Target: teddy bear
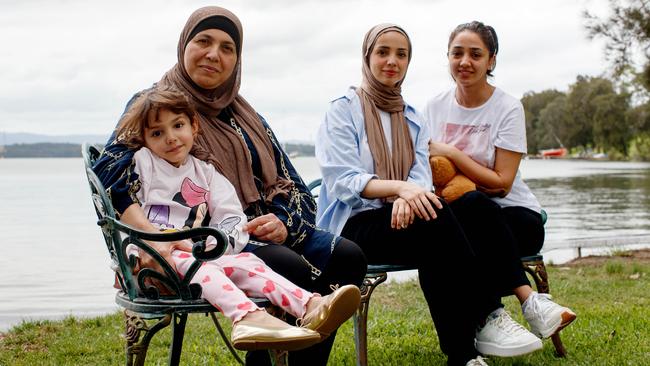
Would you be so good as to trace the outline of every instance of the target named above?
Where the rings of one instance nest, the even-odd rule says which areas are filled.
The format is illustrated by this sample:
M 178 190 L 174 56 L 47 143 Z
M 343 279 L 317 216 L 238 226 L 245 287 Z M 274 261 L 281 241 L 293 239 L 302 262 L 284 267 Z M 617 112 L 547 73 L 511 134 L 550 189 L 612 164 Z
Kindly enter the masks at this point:
M 462 174 L 458 172 L 452 161 L 443 156 L 430 156 L 429 160 L 433 177 L 433 184 L 435 188 L 435 193 L 449 203 L 457 199 L 467 192 L 476 190 L 477 188 L 476 184 Z

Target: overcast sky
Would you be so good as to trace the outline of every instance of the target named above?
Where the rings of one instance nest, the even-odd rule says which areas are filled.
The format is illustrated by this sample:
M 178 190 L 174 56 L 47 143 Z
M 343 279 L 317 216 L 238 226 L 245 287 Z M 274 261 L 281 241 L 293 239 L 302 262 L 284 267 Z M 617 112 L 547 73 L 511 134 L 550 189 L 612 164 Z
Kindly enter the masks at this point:
M 447 69 L 446 48 L 448 35 L 457 24 L 475 20 L 494 26 L 499 37 L 500 47 L 493 84 L 518 97 L 529 91 L 540 91 L 553 88 L 565 91 L 579 74 L 597 76 L 606 70 L 602 41 L 589 41 L 584 26 L 583 10 L 590 9 L 598 15 L 607 15 L 606 0 L 519 0 L 515 1 L 453 0 L 386 1 L 382 0 L 295 1 L 283 0 L 174 1 L 0 0 L 0 40 L 3 50 L 0 60 L 0 132 L 25 132 L 55 135 L 74 134 L 108 134 L 113 128 L 130 96 L 157 81 L 176 61 L 176 47 L 181 29 L 191 12 L 202 5 L 221 5 L 239 16 L 244 28 L 242 94 L 269 122 L 281 140 L 312 141 L 329 101 L 343 94 L 349 85 L 357 85 L 361 77 L 361 42 L 366 31 L 376 23 L 391 22 L 401 25 L 410 35 L 413 45 L 413 58 L 402 90 L 406 100 L 417 108 L 423 106 L 427 99 L 452 85 Z

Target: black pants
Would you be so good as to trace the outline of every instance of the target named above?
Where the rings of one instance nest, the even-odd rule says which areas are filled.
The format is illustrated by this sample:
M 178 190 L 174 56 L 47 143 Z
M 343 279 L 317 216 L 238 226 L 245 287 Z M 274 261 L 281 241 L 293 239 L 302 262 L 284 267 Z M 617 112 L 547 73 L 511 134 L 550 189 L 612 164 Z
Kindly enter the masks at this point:
M 367 270 L 366 259 L 362 251 L 356 244 L 342 237 L 334 250 L 327 265 L 316 281 L 311 281 L 311 268 L 298 254 L 289 248 L 279 245 L 268 245 L 254 250 L 254 254 L 263 260 L 272 269 L 297 285 L 310 291 L 325 295 L 332 292 L 330 285 L 343 285 L 352 284 L 360 286 Z M 289 364 L 293 366 L 308 365 L 326 365 L 336 336 L 335 332 L 323 341 L 309 348 L 289 353 Z M 267 351 L 247 352 L 246 359 L 246 365 L 271 365 Z M 295 320 L 290 317 L 287 321 L 291 324 Z
M 437 331 L 441 349 L 448 357 L 448 365 L 463 365 L 477 355 L 474 345 L 476 325 L 500 305 L 498 295 L 486 293 L 484 286 L 476 286 L 476 280 L 482 276 L 477 270 L 474 254 L 460 226 L 448 205 L 437 211 L 438 218 L 428 221 L 417 219 L 407 229 L 395 230 L 390 227 L 392 204 L 388 204 L 382 208 L 365 211 L 350 218 L 343 229 L 342 236 L 354 241 L 362 248 L 370 264 L 408 264 L 417 266 L 421 286 Z
M 519 246 L 512 233 L 511 226 L 521 232 L 523 230 L 517 226 L 520 221 L 516 216 L 516 211 L 510 216 L 514 225 L 509 224 L 504 211 L 499 205 L 481 192 L 475 191 L 466 194 L 450 204 L 451 208 L 461 225 L 480 263 L 482 269 L 493 281 L 489 284 L 496 291 L 504 296 L 512 294 L 512 290 L 517 287 L 530 284 L 521 264 L 521 256 Z
M 504 207 L 502 210 L 509 227 L 516 241 L 518 250 L 520 256 L 530 256 L 539 253 L 543 245 L 545 237 L 544 225 L 541 214 L 524 207 Z

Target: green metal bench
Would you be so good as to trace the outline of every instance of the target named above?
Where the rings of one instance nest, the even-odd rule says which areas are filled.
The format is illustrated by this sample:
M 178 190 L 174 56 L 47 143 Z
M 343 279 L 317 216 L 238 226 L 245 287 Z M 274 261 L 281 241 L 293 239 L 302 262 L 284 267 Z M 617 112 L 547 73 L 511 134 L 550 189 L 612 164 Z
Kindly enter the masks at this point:
M 375 288 L 380 284 L 386 281 L 389 272 L 394 272 L 410 270 L 415 270 L 416 266 L 402 265 L 376 265 L 370 264 L 361 287 L 361 302 L 359 308 L 353 317 L 355 345 L 357 360 L 357 365 L 363 366 L 367 366 L 367 317 L 370 304 L 370 298 Z M 549 293 L 548 277 L 542 254 L 531 256 L 521 257 L 523 269 L 533 278 L 537 292 L 542 293 Z M 558 355 L 562 357 L 566 356 L 566 351 L 563 345 L 558 332 L 551 337 L 554 346 Z M 316 197 L 318 193 L 313 191 L 321 185 L 322 179 L 316 179 L 308 184 L 308 188 Z M 546 222 L 546 212 L 542 211 L 543 221 Z
M 215 228 L 205 227 L 170 233 L 148 233 L 137 230 L 120 222 L 117 218 L 111 202 L 104 188 L 91 168 L 101 152 L 93 146 L 84 144 L 82 152 L 93 203 L 98 217 L 97 223 L 100 227 L 116 274 L 116 282 L 120 288 L 115 299 L 116 303 L 125 309 L 126 328 L 125 333 L 126 343 L 126 365 L 144 365 L 149 343 L 157 332 L 171 324 L 171 338 L 168 361 L 169 365 L 179 365 L 185 329 L 188 314 L 195 313 L 209 314 L 226 345 L 239 364 L 244 363 L 234 349 L 215 315 L 218 310 L 205 300 L 200 298 L 201 288 L 199 284 L 190 284 L 191 280 L 203 261 L 214 259 L 222 255 L 228 242 L 225 234 Z M 182 279 L 160 255 L 147 244 L 144 240 L 163 242 L 192 239 L 198 240 L 193 245 L 193 254 L 196 260 Z M 132 243 L 153 257 L 163 269 L 163 273 L 148 269 L 141 269 L 137 275 L 132 274 L 137 258 L 127 255 L 126 246 Z M 205 251 L 205 239 L 210 236 L 217 238 L 217 245 L 213 250 Z M 259 306 L 266 307 L 271 304 L 265 299 L 250 299 Z M 287 353 L 275 352 L 272 356 L 274 362 L 278 362 Z M 151 320 L 158 320 L 152 326 L 147 323 Z M 157 282 L 156 286 L 152 285 L 152 281 Z

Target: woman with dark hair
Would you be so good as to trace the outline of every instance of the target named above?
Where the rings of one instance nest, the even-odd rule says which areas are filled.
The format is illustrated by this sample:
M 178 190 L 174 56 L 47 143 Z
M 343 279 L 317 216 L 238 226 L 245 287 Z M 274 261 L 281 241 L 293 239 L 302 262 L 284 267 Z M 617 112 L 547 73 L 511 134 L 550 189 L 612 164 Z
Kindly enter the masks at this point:
M 243 249 L 255 254 L 274 270 L 299 286 L 324 295 L 330 293 L 333 286 L 351 284 L 360 285 L 366 270 L 365 256 L 355 243 L 315 227 L 316 204 L 313 197 L 285 154 L 268 124 L 239 93 L 243 36 L 242 27 L 238 18 L 228 10 L 214 6 L 197 9 L 189 18 L 180 36 L 177 53 L 178 61 L 158 82 L 159 86 L 171 86 L 186 94 L 197 109 L 201 128 L 191 154 L 211 164 L 232 183 L 249 221 L 244 228 L 254 240 Z M 139 228 L 147 226 L 148 222 L 140 209 L 136 194 L 140 187 L 139 176 L 134 172 L 133 153 L 113 133 L 97 163 L 93 168 L 106 188 L 121 220 Z M 318 345 L 289 354 L 291 364 L 326 365 L 336 332 Z M 170 252 L 175 249 L 188 250 L 181 242 L 159 248 L 162 255 L 172 264 Z M 268 356 L 264 353 L 248 353 L 247 364 L 269 363 Z
M 358 87 L 351 87 L 345 95 L 333 101 L 320 127 L 316 141 L 316 154 L 323 176 L 318 208 L 318 225 L 356 242 L 363 250 L 371 264 L 414 264 L 418 270 L 420 284 L 436 327 L 441 349 L 447 355 L 449 365 L 486 365 L 475 345 L 475 336 L 489 346 L 482 349 L 505 355 L 525 354 L 542 347 L 539 339 L 512 320 L 502 308 L 498 292 L 480 272 L 480 267 L 461 227 L 447 204 L 437 198 L 431 190 L 431 172 L 428 161 L 428 147 L 429 135 L 427 126 L 414 109 L 402 99 L 401 88 L 412 54 L 411 40 L 401 27 L 391 24 L 379 24 L 366 33 L 362 48 L 362 84 Z
M 481 235 L 494 229 L 491 223 L 486 222 L 482 213 L 467 204 L 477 192 L 467 194 L 450 204 L 473 245 L 473 249 L 478 255 L 504 265 L 497 267 L 496 277 L 503 286 L 504 293 L 514 292 L 522 305 L 522 311 L 534 334 L 542 338 L 549 337 L 571 323 L 577 317 L 572 311 L 551 301 L 550 295 L 534 292 L 517 258 L 537 254 L 544 242 L 544 226 L 539 202 L 530 189 L 523 181 L 518 170 L 522 155 L 526 153 L 526 138 L 524 110 L 520 101 L 487 82 L 496 67 L 496 59 L 499 47 L 497 34 L 493 28 L 477 21 L 458 25 L 450 35 L 448 45 L 449 70 L 455 83 L 454 87 L 436 96 L 427 103 L 424 114 L 428 121 L 431 139 L 429 151 L 431 155 L 448 157 L 462 173 L 488 192 L 499 192 L 497 196 L 492 197 L 493 205 L 501 207 L 500 213 L 515 240 L 515 245 L 509 246 L 506 257 L 491 245 L 483 246 L 486 242 L 471 239 L 471 235 Z

